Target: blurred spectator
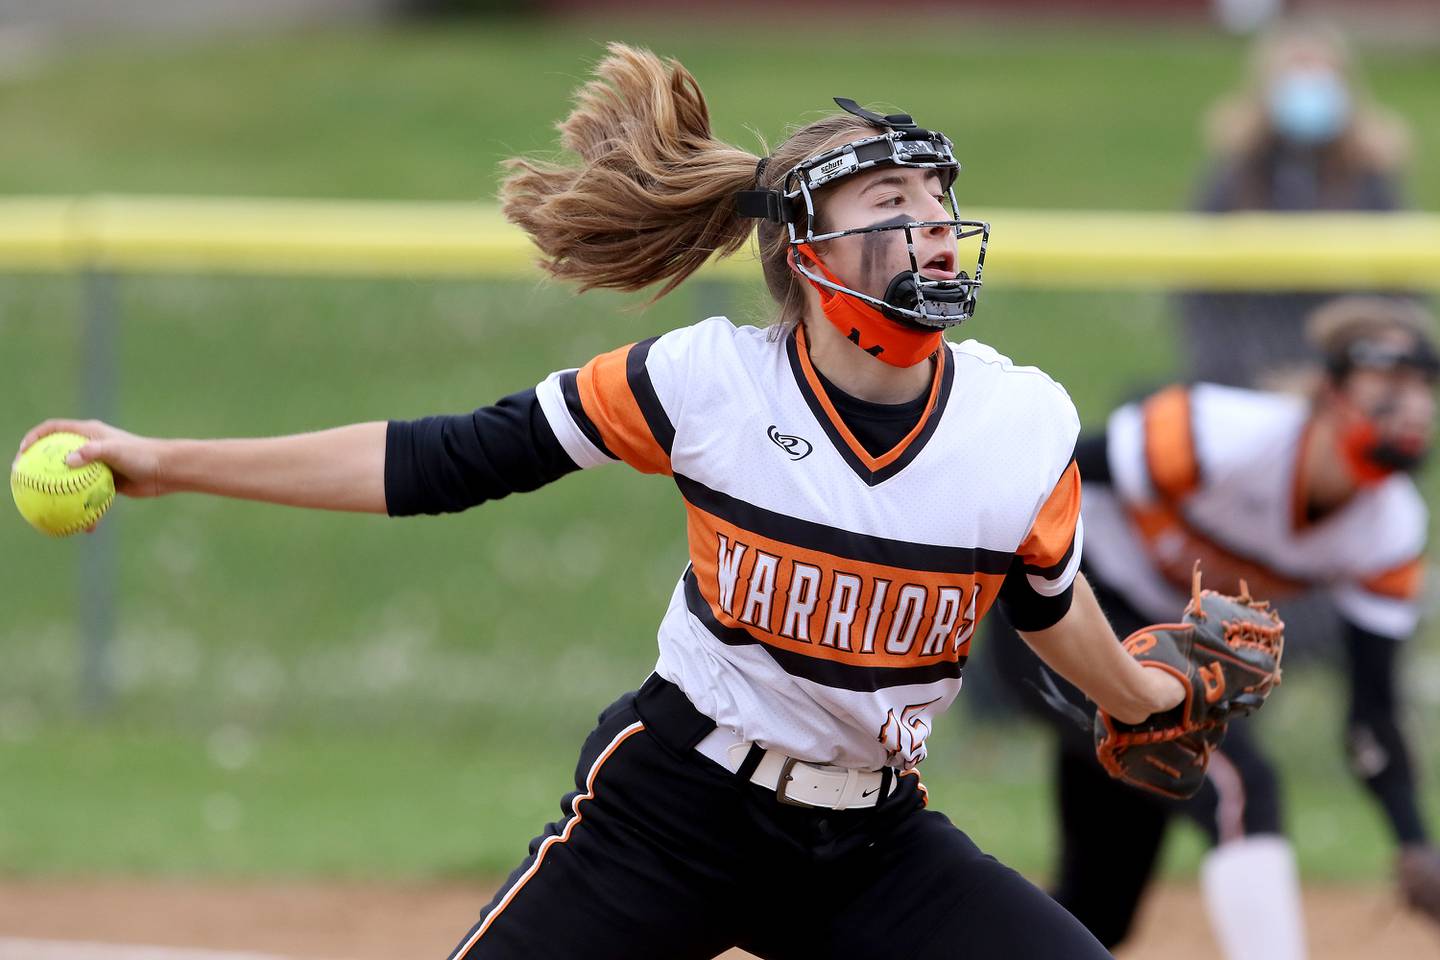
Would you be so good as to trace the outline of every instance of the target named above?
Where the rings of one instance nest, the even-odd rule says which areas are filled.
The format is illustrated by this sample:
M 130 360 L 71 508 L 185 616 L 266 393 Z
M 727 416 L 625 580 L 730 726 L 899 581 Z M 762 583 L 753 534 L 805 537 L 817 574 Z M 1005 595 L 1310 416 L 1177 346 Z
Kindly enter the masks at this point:
M 1275 28 L 1257 43 L 1248 90 L 1217 103 L 1210 114 L 1209 137 L 1213 159 L 1196 203 L 1199 210 L 1214 213 L 1245 211 L 1392 211 L 1401 207 L 1400 173 L 1408 158 L 1410 135 L 1404 122 L 1372 102 L 1356 84 L 1349 47 L 1336 29 L 1319 23 L 1290 23 Z M 1181 300 L 1186 361 L 1191 379 L 1250 387 L 1264 369 L 1314 360 L 1302 334 L 1304 317 L 1320 303 L 1340 292 L 1249 291 L 1229 293 L 1188 293 Z
M 1283 0 L 1213 0 L 1213 8 L 1217 20 L 1226 29 L 1236 33 L 1248 33 L 1256 30 L 1272 20 L 1280 13 L 1283 6 Z

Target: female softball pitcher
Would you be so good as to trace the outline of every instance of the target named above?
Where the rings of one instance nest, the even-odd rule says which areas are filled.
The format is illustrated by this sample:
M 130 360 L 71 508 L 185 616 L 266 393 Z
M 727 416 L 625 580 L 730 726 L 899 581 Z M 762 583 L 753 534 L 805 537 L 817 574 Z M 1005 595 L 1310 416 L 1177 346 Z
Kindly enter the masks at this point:
M 1165 671 L 1142 668 L 1119 644 L 1082 577 L 1076 411 L 1063 389 L 1036 368 L 1017 366 L 980 343 L 947 344 L 943 331 L 971 316 L 980 286 L 986 224 L 957 219 L 953 183 L 959 167 L 946 136 L 838 99 L 845 111 L 802 128 L 764 159 L 714 140 L 699 86 L 680 64 L 614 44 L 560 129 L 575 166 L 514 159 L 501 191 L 506 215 L 535 241 L 551 274 L 587 287 L 672 289 L 710 258 L 744 247 L 757 220 L 764 278 L 780 309 L 772 328 L 737 327 L 718 317 L 610 352 L 470 414 L 361 424 L 295 437 L 210 441 L 145 439 L 97 422 L 46 421 L 22 442 L 65 428 L 92 438 L 74 461 L 104 460 L 131 497 L 191 491 L 314 508 L 409 515 L 457 511 L 614 461 L 673 478 L 687 507 L 690 558 L 660 623 L 656 673 L 605 710 L 580 752 L 575 792 L 450 956 L 454 958 L 710 958 L 735 945 L 767 958 L 851 957 L 1083 958 L 1109 955 L 1081 924 L 1036 887 L 989 856 L 927 802 L 917 773 L 935 717 L 954 701 L 977 622 L 999 600 L 1043 659 L 1118 719 L 1135 722 L 1179 704 L 1186 691 Z M 959 269 L 958 237 L 978 238 L 980 261 Z

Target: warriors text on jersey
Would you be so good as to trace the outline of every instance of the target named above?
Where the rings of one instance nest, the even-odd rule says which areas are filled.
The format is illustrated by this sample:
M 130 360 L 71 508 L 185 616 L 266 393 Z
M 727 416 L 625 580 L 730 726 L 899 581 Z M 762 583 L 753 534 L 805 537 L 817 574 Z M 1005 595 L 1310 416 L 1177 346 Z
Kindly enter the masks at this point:
M 1243 577 L 1255 595 L 1278 601 L 1315 586 L 1330 591 L 1342 615 L 1361 628 L 1384 636 L 1405 637 L 1415 629 L 1427 516 L 1425 506 L 1410 478 L 1398 474 L 1360 491 L 1333 513 L 1311 522 L 1298 496 L 1309 419 L 1306 400 L 1296 397 L 1202 384 L 1189 388 L 1176 386 L 1113 413 L 1107 427 L 1107 447 L 1112 489 L 1091 485 L 1086 492 L 1087 559 L 1095 573 L 1146 616 L 1168 618 L 1184 604 L 1194 560 L 1200 559 L 1207 586 L 1232 592 Z
M 910 434 L 882 456 L 865 451 L 838 415 L 811 365 L 802 328 L 783 336 L 717 318 L 602 355 L 580 369 L 553 374 L 535 390 L 545 418 L 565 452 L 582 468 L 621 460 L 643 471 L 672 475 L 687 506 L 690 560 L 660 626 L 658 673 L 683 689 L 697 708 L 742 738 L 805 760 L 863 768 L 910 767 L 922 760 L 932 719 L 956 697 L 974 629 L 1011 571 L 1042 597 L 1069 591 L 1080 560 L 1080 482 L 1072 457 L 1079 421 L 1065 391 L 1035 368 L 1017 366 L 975 341 L 948 345 L 937 354 L 927 408 Z

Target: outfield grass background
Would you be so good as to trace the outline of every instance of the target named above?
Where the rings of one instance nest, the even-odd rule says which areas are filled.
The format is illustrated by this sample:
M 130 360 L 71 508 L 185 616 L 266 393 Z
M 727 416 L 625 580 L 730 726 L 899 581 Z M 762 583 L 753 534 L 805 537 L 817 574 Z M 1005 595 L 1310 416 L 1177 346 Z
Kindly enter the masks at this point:
M 567 478 L 551 489 L 438 521 L 323 515 L 192 497 L 122 502 L 104 522 L 121 558 L 115 703 L 99 716 L 78 711 L 77 543 L 41 540 L 11 512 L 0 524 L 0 873 L 408 876 L 491 874 L 510 868 L 564 791 L 579 741 L 601 707 L 643 678 L 654 658 L 654 627 L 685 557 L 681 507 L 668 483 L 613 467 Z M 499 158 L 552 143 L 550 128 L 607 38 L 643 42 L 681 59 L 700 77 L 720 135 L 747 147 L 823 112 L 831 94 L 896 103 L 956 137 L 965 166 L 960 194 L 982 206 L 1165 209 L 1183 206 L 1201 165 L 1198 115 L 1239 73 L 1244 47 L 1194 30 L 1022 29 L 954 21 L 930 30 L 931 46 L 877 51 L 861 31 L 735 39 L 741 31 L 632 24 L 524 25 L 394 33 L 322 32 L 235 42 L 80 51 L 0 81 L 0 194 L 100 191 L 489 201 Z M 767 308 L 756 286 L 688 287 L 659 304 L 540 283 L 122 277 L 118 422 L 157 435 L 259 435 L 473 408 L 618 344 L 693 321 L 723 301 L 735 319 L 763 322 Z M 1174 374 L 1170 302 L 1162 293 L 1067 294 L 992 289 L 966 332 L 1060 378 L 1092 425 L 1117 398 Z M 1289 803 L 1308 877 L 1379 877 L 1389 866 L 1380 821 L 1342 766 L 1333 674 L 1297 670 L 1266 713 L 1266 733 L 1289 779 Z M 977 723 L 960 710 L 937 731 L 925 773 L 937 804 L 1002 859 L 1043 872 L 1051 842 L 1043 742 L 1025 727 Z M 84 285 L 75 277 L 0 276 L 0 436 L 15 438 L 43 416 L 77 414 Z M 1369 81 L 1385 102 L 1419 120 L 1437 116 L 1440 64 L 1429 50 L 1372 50 L 1365 59 Z M 1429 728 L 1440 686 L 1435 640 L 1428 634 L 1411 650 L 1406 679 L 1423 762 L 1437 759 Z M 1430 209 L 1440 204 L 1440 129 L 1422 123 L 1412 195 Z M 1198 843 L 1184 830 L 1167 858 L 1172 870 L 1193 868 Z

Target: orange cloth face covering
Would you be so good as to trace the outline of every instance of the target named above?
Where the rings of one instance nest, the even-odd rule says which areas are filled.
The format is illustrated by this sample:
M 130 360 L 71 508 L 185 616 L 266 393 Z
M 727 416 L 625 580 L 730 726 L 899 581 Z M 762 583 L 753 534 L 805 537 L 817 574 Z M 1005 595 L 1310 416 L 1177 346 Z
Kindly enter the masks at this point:
M 1413 470 L 1423 461 L 1425 452 L 1423 447 L 1411 444 L 1404 445 L 1383 441 L 1374 420 L 1362 415 L 1345 427 L 1340 434 L 1340 447 L 1346 463 L 1356 483 L 1362 487 L 1374 486 L 1396 472 Z
M 895 321 L 883 315 L 880 310 L 857 298 L 826 287 L 805 277 L 817 290 L 825 316 L 849 340 L 871 355 L 893 366 L 908 368 L 928 358 L 939 349 L 943 340 L 943 332 L 939 329 L 927 330 Z M 795 269 L 795 252 L 797 248 L 827 280 L 840 286 L 847 286 L 829 271 L 809 244 L 798 244 L 789 251 L 790 266 Z

